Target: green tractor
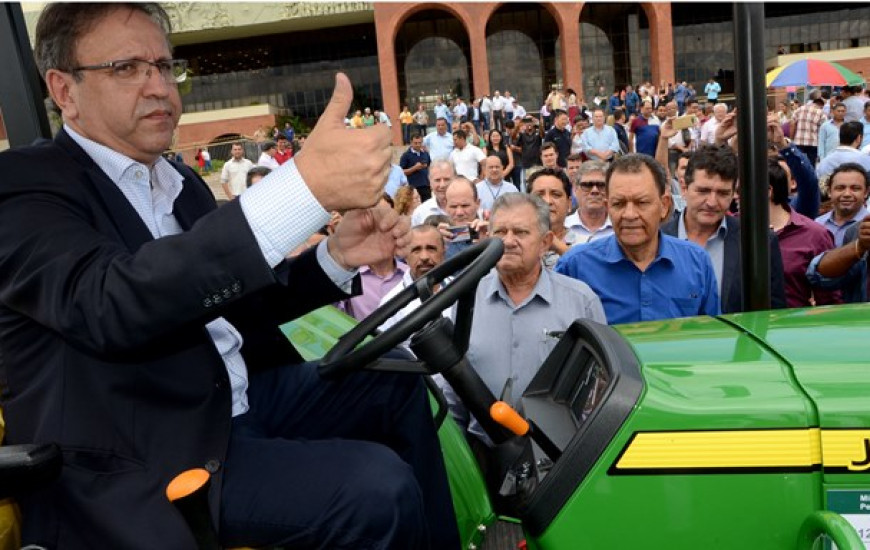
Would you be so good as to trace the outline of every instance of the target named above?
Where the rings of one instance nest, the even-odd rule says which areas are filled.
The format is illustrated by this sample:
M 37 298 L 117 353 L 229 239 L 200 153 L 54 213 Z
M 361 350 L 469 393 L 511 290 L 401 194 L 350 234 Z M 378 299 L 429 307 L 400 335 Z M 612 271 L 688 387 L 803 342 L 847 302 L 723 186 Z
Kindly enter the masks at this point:
M 308 360 L 323 356 L 322 372 L 326 377 L 367 364 L 369 368 L 444 375 L 491 436 L 516 459 L 507 470 L 516 507 L 512 518 L 497 517 L 491 505 L 485 484 L 463 434 L 442 406 L 435 407 L 464 548 L 513 547 L 486 542 L 502 521 L 520 523 L 528 549 L 633 548 L 811 549 L 815 548 L 870 549 L 870 372 L 863 346 L 870 335 L 870 306 L 844 306 L 668 320 L 611 327 L 579 320 L 567 330 L 522 397 L 524 435 L 515 435 L 487 414 L 495 400 L 465 359 L 475 283 L 500 257 L 501 243 L 489 240 L 466 252 L 479 256 L 451 285 L 433 296 L 401 323 L 358 347 L 363 338 L 414 297 L 422 286 L 411 287 L 360 324 L 327 307 L 282 327 Z M 425 361 L 378 360 L 381 353 L 416 332 L 411 348 Z M 469 262 L 450 260 L 429 274 L 426 287 Z M 458 299 L 455 328 L 438 312 Z

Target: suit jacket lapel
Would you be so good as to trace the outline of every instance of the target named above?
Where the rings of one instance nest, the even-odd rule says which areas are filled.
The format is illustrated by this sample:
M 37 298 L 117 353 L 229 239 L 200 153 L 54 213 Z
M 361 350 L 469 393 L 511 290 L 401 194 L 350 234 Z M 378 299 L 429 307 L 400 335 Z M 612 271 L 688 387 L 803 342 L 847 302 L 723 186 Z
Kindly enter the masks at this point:
M 739 221 L 731 217 L 726 215 L 727 232 L 724 244 L 723 257 L 724 257 L 722 289 L 722 294 L 721 301 L 724 304 L 732 291 L 733 285 L 739 285 L 741 275 L 740 248 Z M 742 302 L 739 287 L 737 290 L 738 302 Z
M 183 187 L 173 206 L 173 214 L 176 218 L 183 229 L 187 232 L 196 220 L 214 209 L 214 204 L 213 199 L 209 201 L 204 200 L 200 194 L 203 186 L 200 182 L 196 181 L 195 177 L 185 172 L 189 170 L 174 163 L 173 165 L 184 177 Z M 205 190 L 211 197 L 211 192 L 205 185 Z
M 123 194 L 116 184 L 112 181 L 65 131 L 61 130 L 56 137 L 56 143 L 65 150 L 82 165 L 103 203 L 108 217 L 112 220 L 129 250 L 135 252 L 146 242 L 153 240 L 152 234 L 136 211 Z

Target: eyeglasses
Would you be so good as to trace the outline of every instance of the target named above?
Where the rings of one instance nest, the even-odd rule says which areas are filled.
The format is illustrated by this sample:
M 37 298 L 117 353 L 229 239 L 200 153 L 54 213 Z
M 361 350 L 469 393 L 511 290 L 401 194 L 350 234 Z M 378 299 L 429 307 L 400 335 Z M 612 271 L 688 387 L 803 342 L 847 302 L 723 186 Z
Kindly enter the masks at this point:
M 123 84 L 136 85 L 144 84 L 151 76 L 152 68 L 156 68 L 166 84 L 172 85 L 184 82 L 187 78 L 187 60 L 181 59 L 171 59 L 152 61 L 137 59 L 128 59 L 105 62 L 100 64 L 75 67 L 73 71 L 101 70 L 110 69 L 112 77 Z
M 605 188 L 605 181 L 585 181 L 578 184 L 581 189 L 585 191 L 590 191 L 594 187 L 595 187 L 603 191 Z

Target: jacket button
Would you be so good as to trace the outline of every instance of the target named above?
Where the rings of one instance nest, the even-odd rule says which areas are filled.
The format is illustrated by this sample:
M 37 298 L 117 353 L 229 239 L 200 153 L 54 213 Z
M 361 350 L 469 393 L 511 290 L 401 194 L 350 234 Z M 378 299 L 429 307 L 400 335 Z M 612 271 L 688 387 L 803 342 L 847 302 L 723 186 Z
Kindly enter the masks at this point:
M 215 474 L 220 468 L 220 461 L 213 459 L 209 459 L 205 464 L 203 468 L 211 474 Z
M 233 283 L 231 288 L 232 292 L 237 293 L 235 294 L 241 293 L 242 288 L 241 283 L 237 281 Z
M 229 288 L 225 288 L 222 292 L 223 298 L 227 300 L 231 298 L 233 294 Z
M 205 308 L 209 308 L 213 306 L 214 304 L 211 298 L 205 298 L 202 303 Z
M 218 304 L 222 303 L 223 299 L 220 294 L 217 294 L 217 293 L 212 296 L 212 302 L 213 300 L 214 304 Z

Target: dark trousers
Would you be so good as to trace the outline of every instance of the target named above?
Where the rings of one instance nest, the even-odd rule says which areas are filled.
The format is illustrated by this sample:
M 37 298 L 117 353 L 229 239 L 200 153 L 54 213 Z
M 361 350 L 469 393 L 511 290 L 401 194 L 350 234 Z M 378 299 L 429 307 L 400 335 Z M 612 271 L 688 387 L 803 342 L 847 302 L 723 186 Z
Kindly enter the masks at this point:
M 817 160 L 818 154 L 818 150 L 817 146 L 796 145 L 797 148 L 806 154 L 812 166 L 815 167 Z
M 492 110 L 493 122 L 493 129 L 500 131 L 504 131 L 504 115 L 503 111 L 497 110 Z
M 431 188 L 428 184 L 424 186 L 418 187 L 416 188 L 420 196 L 421 202 L 424 202 L 430 198 L 431 198 Z
M 482 131 L 481 134 L 488 132 L 490 128 L 490 113 L 481 113 L 480 118 L 481 127 Z
M 444 465 L 424 384 L 419 376 L 361 372 L 332 381 L 321 380 L 312 362 L 269 370 L 251 376 L 248 392 L 250 410 L 234 419 L 224 472 L 220 525 L 221 541 L 224 546 L 283 546 L 295 548 L 363 549 L 368 548 L 459 548 L 459 539 Z
M 410 140 L 411 130 L 412 124 L 401 124 L 403 137 L 403 144 L 406 145 L 410 144 Z

